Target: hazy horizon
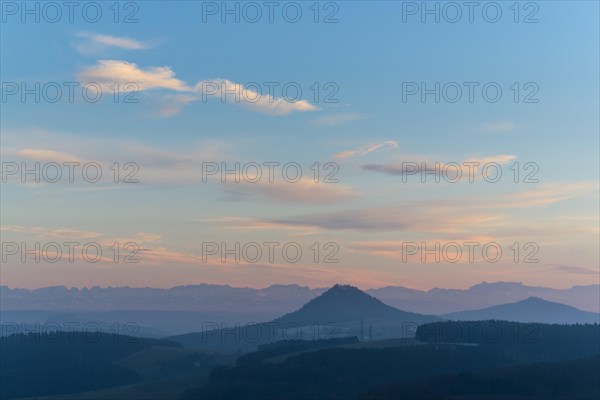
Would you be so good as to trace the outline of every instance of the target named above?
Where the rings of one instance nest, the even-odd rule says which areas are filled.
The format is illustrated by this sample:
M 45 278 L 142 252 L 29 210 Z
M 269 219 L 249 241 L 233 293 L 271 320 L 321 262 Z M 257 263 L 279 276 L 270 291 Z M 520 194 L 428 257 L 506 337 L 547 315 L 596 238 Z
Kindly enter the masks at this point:
M 294 283 L 276 283 L 265 286 L 256 287 L 248 286 L 237 286 L 224 283 L 209 283 L 207 282 L 160 287 L 161 286 L 131 286 L 127 285 L 119 286 L 101 286 L 99 285 L 81 286 L 56 285 L 33 287 L 13 287 L 6 285 L 0 285 L 12 289 L 19 289 L 34 290 L 55 287 L 64 287 L 70 289 L 74 288 L 81 290 L 85 288 L 90 289 L 97 287 L 104 289 L 111 288 L 123 288 L 142 289 L 146 288 L 161 289 L 169 290 L 178 287 L 209 285 L 207 286 L 227 286 L 241 289 L 246 288 L 258 290 L 265 289 L 275 286 L 298 286 L 308 288 L 312 290 L 329 288 L 336 285 L 349 285 L 357 287 L 362 290 L 375 289 L 379 289 L 389 287 L 400 287 L 413 290 L 428 291 L 435 289 L 456 290 L 466 290 L 481 284 L 515 284 L 532 287 L 539 287 L 560 290 L 570 289 L 579 286 L 598 286 L 600 283 L 594 283 L 577 285 L 573 285 L 561 287 L 552 287 L 540 285 L 529 284 L 525 282 L 511 281 L 500 281 L 492 282 L 483 281 L 462 287 L 440 287 L 436 286 L 427 288 L 419 288 L 402 285 L 390 285 L 373 287 L 369 286 L 361 286 L 353 284 L 349 282 L 336 282 L 329 286 L 311 286 Z

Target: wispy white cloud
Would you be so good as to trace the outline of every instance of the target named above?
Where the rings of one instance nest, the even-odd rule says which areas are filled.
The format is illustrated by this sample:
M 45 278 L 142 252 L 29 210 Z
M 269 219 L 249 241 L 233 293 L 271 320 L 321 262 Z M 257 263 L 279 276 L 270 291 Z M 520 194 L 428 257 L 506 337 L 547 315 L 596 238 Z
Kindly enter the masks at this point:
M 201 178 L 199 173 L 203 162 L 224 162 L 239 158 L 230 145 L 224 142 L 207 140 L 187 145 L 185 149 L 172 149 L 154 146 L 130 139 L 120 139 L 108 137 L 89 137 L 82 135 L 40 130 L 10 130 L 2 133 L 2 144 L 0 151 L 3 159 L 18 162 L 32 160 L 38 162 L 56 162 L 60 164 L 64 162 L 94 162 L 100 164 L 103 169 L 107 169 L 117 161 L 122 163 L 133 162 L 139 166 L 139 172 L 134 175 L 143 184 L 152 184 L 185 185 L 199 182 Z M 110 182 L 111 178 L 105 174 L 102 182 Z M 66 173 L 60 182 L 69 182 Z M 32 143 L 36 143 L 37 148 L 28 148 Z M 98 190 L 103 185 L 94 185 L 94 190 Z M 77 189 L 77 185 L 72 185 L 71 191 Z M 18 181 L 18 174 L 13 177 Z M 79 178 L 75 182 L 82 182 Z
M 335 158 L 343 159 L 352 157 L 365 155 L 379 150 L 385 147 L 398 148 L 398 143 L 393 140 L 388 140 L 383 142 L 369 145 L 361 147 L 357 149 L 343 151 L 335 154 L 332 156 Z
M 109 86 L 118 83 L 123 86 L 128 83 L 133 83 L 137 86 L 138 90 L 165 89 L 181 92 L 185 92 L 191 90 L 185 83 L 175 77 L 175 72 L 169 67 L 151 67 L 144 69 L 140 68 L 134 63 L 116 60 L 100 60 L 96 65 L 86 68 L 78 74 L 78 79 L 83 82 L 94 82 L 105 86 Z
M 238 83 L 226 79 L 218 78 L 211 80 L 204 80 L 195 85 L 194 90 L 197 92 L 202 93 L 205 98 L 212 96 L 224 102 L 239 104 L 256 111 L 273 115 L 284 115 L 295 111 L 304 112 L 317 110 L 317 107 L 305 100 L 292 101 L 288 99 L 274 97 L 268 94 L 259 93 Z
M 111 48 L 116 48 L 128 50 L 139 50 L 151 48 L 155 46 L 155 43 L 145 42 L 128 37 L 123 37 L 85 32 L 82 32 L 76 35 L 84 40 L 76 45 L 76 50 L 83 54 L 94 54 L 103 52 Z
M 26 149 L 16 150 L 15 154 L 24 158 L 30 159 L 35 161 L 46 162 L 83 162 L 79 157 L 59 151 L 50 149 L 40 149 L 38 148 L 34 149 L 28 148 L 24 148 Z
M 342 124 L 347 122 L 359 120 L 367 118 L 366 114 L 354 113 L 339 113 L 337 114 L 325 115 L 315 119 L 312 122 L 317 125 L 330 126 Z
M 502 165 L 507 164 L 517 158 L 515 155 L 504 155 L 499 155 L 468 158 L 463 161 L 465 163 L 469 162 L 473 163 L 477 163 L 481 165 L 496 163 Z
M 202 183 L 202 170 L 204 162 L 227 163 L 230 167 L 233 163 L 240 162 L 240 157 L 233 146 L 221 142 L 207 141 L 182 149 L 173 149 L 159 148 L 139 142 L 106 138 L 101 140 L 92 140 L 69 134 L 22 132 L 9 132 L 3 134 L 2 156 L 18 161 L 26 159 L 44 162 L 56 162 L 61 163 L 67 161 L 82 163 L 92 161 L 100 164 L 103 169 L 107 169 L 117 160 L 128 160 L 135 163 L 139 170 L 134 176 L 142 186 L 149 185 L 187 186 L 210 187 L 207 191 L 228 200 L 297 204 L 334 204 L 354 199 L 361 195 L 350 186 L 340 183 L 318 181 L 305 175 L 295 182 L 280 179 L 270 182 L 265 171 L 261 171 L 262 177 L 255 183 L 242 180 L 238 183 L 230 179 L 222 183 L 217 175 L 207 183 Z M 34 149 L 25 147 L 32 140 L 41 147 Z M 104 185 L 94 185 L 93 190 L 100 190 Z M 77 185 L 71 185 L 70 190 L 75 190 Z M 18 182 L 19 176 L 15 175 L 14 179 Z M 108 176 L 107 181 L 112 181 Z M 67 182 L 66 177 L 62 182 Z
M 292 100 L 258 92 L 241 84 L 225 79 L 219 78 L 211 80 L 203 80 L 192 86 L 175 77 L 175 72 L 169 67 L 157 67 L 141 68 L 134 63 L 117 60 L 101 60 L 95 65 L 84 69 L 78 75 L 78 79 L 83 82 L 94 82 L 107 87 L 117 83 L 124 86 L 129 83 L 136 85 L 138 90 L 164 89 L 179 92 L 179 95 L 168 95 L 163 97 L 161 109 L 159 114 L 163 116 L 171 116 L 177 114 L 186 105 L 198 100 L 207 101 L 212 98 L 225 103 L 239 104 L 255 111 L 271 115 L 284 115 L 294 112 L 305 112 L 319 110 L 316 106 L 305 100 Z
M 180 113 L 184 107 L 199 99 L 197 96 L 186 94 L 177 94 L 173 95 L 168 95 L 164 96 L 161 100 L 161 107 L 159 113 L 160 117 L 168 117 L 176 115 Z

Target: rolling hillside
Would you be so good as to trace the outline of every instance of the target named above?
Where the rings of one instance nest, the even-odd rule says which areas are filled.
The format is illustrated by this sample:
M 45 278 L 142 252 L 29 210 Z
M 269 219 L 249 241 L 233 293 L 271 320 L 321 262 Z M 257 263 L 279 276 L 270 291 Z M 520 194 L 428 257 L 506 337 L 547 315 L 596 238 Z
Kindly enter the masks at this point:
M 499 305 L 481 309 L 444 314 L 443 318 L 454 320 L 488 320 L 492 319 L 519 322 L 528 322 L 568 324 L 583 323 L 600 323 L 600 314 L 583 311 L 571 306 L 549 301 L 535 297 L 530 298 L 514 303 Z
M 355 287 L 344 285 L 335 285 L 320 296 L 310 301 L 298 310 L 266 323 L 228 327 L 207 331 L 174 336 L 168 338 L 184 346 L 206 350 L 231 351 L 253 351 L 260 345 L 280 340 L 313 340 L 339 337 L 356 336 L 361 340 L 381 339 L 413 336 L 418 325 L 441 320 L 440 317 L 406 312 L 385 304 Z

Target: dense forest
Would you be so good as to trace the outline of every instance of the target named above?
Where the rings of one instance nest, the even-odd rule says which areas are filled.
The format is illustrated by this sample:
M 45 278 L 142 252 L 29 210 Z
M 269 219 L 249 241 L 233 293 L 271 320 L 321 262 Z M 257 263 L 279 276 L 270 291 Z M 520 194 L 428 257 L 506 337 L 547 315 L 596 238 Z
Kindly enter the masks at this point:
M 484 397 L 489 400 L 516 399 L 534 399 L 597 400 L 600 396 L 600 357 L 595 357 L 557 363 L 539 363 L 492 369 L 484 372 L 461 372 L 412 380 L 403 383 L 391 384 L 369 391 L 361 396 L 366 400 L 404 400 L 425 399 L 429 400 L 444 399 L 480 399 Z
M 20 397 L 78 392 L 134 383 L 139 380 L 137 374 L 129 369 L 114 365 L 115 361 L 153 346 L 178 347 L 178 344 L 164 340 L 146 339 L 128 336 L 95 332 L 57 331 L 41 333 L 17 334 L 2 338 L 0 344 L 0 398 L 4 399 Z
M 73 393 L 76 399 L 80 392 L 107 393 L 100 390 L 121 387 L 138 387 L 150 382 L 156 390 L 168 389 L 169 399 L 306 399 L 506 399 L 599 399 L 600 373 L 600 325 L 555 325 L 499 321 L 465 322 L 431 322 L 418 328 L 415 338 L 401 338 L 376 341 L 359 341 L 357 336 L 306 341 L 288 340 L 261 345 L 257 351 L 248 353 L 204 353 L 194 349 L 187 349 L 171 341 L 87 332 L 51 332 L 43 334 L 20 334 L 3 337 L 0 346 L 1 387 L 0 398 L 7 399 Z
M 430 323 L 418 327 L 416 336 L 418 340 L 428 343 L 449 344 L 476 344 L 481 348 L 503 353 L 506 358 L 517 362 L 556 361 L 593 356 L 600 353 L 600 326 L 596 324 L 578 324 L 570 325 L 510 322 L 490 320 L 491 321 L 476 321 L 458 322 L 454 321 Z
M 338 346 L 342 345 L 358 343 L 359 341 L 357 337 L 349 337 L 345 338 L 335 338 L 310 341 L 304 340 L 284 340 L 264 345 L 259 346 L 258 351 L 245 354 L 237 358 L 237 365 L 253 365 L 261 362 L 267 359 L 292 353 L 319 349 Z
M 573 361 L 599 355 L 600 335 L 599 325 L 558 325 L 524 324 L 495 321 L 480 323 L 464 323 L 450 322 L 429 324 L 420 328 L 417 335 L 419 342 L 409 342 L 395 347 L 357 346 L 340 346 L 299 353 L 295 344 L 290 344 L 287 358 L 280 356 L 285 352 L 284 345 L 278 348 L 277 357 L 267 358 L 264 350 L 250 354 L 239 360 L 236 367 L 217 367 L 212 371 L 208 384 L 189 390 L 184 399 L 248 399 L 357 398 L 366 397 L 413 398 L 429 399 L 428 394 L 444 398 L 455 391 L 466 396 L 509 394 L 519 396 L 562 397 L 576 392 L 567 385 L 582 383 L 585 387 L 579 394 L 595 394 L 600 377 L 585 373 L 575 376 L 567 375 L 560 381 L 566 385 L 563 392 L 556 390 L 552 378 L 568 368 L 570 364 L 556 364 L 560 362 L 572 362 L 575 370 L 598 362 L 597 358 Z M 427 379 L 438 375 L 446 376 L 432 393 L 424 389 L 431 383 Z M 402 397 L 400 392 L 410 386 L 417 397 Z M 464 393 L 458 389 L 470 379 L 475 383 Z M 494 372 L 480 372 L 500 370 L 501 381 L 494 380 Z M 539 384 L 521 380 L 525 376 L 539 380 Z M 504 332 L 493 337 L 488 335 L 491 331 Z M 530 392 L 538 386 L 541 392 Z M 449 336 L 450 329 L 454 329 L 454 336 Z

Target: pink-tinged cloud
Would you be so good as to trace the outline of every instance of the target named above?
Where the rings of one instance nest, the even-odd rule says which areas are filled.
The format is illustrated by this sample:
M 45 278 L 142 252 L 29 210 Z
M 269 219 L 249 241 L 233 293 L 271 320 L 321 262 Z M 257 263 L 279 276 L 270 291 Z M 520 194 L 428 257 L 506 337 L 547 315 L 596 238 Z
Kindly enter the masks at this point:
M 78 75 L 78 80 L 83 83 L 97 83 L 109 90 L 116 82 L 127 91 L 126 85 L 132 84 L 135 89 L 141 91 L 160 89 L 178 92 L 178 96 L 164 97 L 160 114 L 164 116 L 171 116 L 176 114 L 186 105 L 194 101 L 201 100 L 215 99 L 220 102 L 238 104 L 255 111 L 271 115 L 284 115 L 294 112 L 306 112 L 319 110 L 316 106 L 305 100 L 300 99 L 296 100 L 278 97 L 260 92 L 228 79 L 218 78 L 211 80 L 203 80 L 192 86 L 175 77 L 175 73 L 169 66 L 141 68 L 137 64 L 119 60 L 100 60 L 96 65 L 83 69 Z M 180 95 L 185 92 L 185 96 Z
M 135 84 L 138 90 L 167 89 L 179 92 L 188 92 L 191 90 L 185 83 L 175 77 L 175 72 L 169 67 L 151 67 L 144 69 L 137 66 L 137 64 L 124 61 L 114 60 L 101 60 L 95 65 L 87 68 L 81 71 L 78 75 L 79 81 L 83 83 L 96 83 L 108 87 L 117 83 L 123 86 L 129 83 Z
M 55 162 L 59 163 L 66 162 L 84 162 L 80 158 L 74 155 L 59 151 L 50 149 L 31 148 L 27 148 L 16 151 L 16 155 L 29 159 L 42 162 Z
M 333 204 L 352 199 L 357 197 L 358 195 L 353 189 L 346 185 L 335 183 L 316 182 L 311 178 L 302 178 L 296 182 L 289 182 L 280 180 L 272 183 L 265 181 L 260 181 L 256 183 L 240 182 L 241 183 L 229 182 L 223 185 L 225 190 L 229 192 L 235 198 L 242 199 L 251 199 L 265 200 L 284 203 Z
M 575 198 L 588 197 L 593 197 L 598 198 L 598 194 L 599 186 L 598 182 L 575 182 L 571 183 L 557 183 L 540 185 L 532 189 L 512 195 L 510 199 L 502 204 L 506 207 L 523 207 L 540 206 L 552 204 Z
M 377 257 L 382 256 L 413 264 L 438 264 L 442 262 L 448 264 L 463 264 L 484 263 L 497 256 L 502 260 L 502 256 L 511 258 L 512 254 L 502 254 L 514 243 L 494 236 L 457 236 L 452 239 L 443 239 L 432 237 L 424 239 L 415 238 L 408 235 L 402 235 L 407 239 L 394 241 L 356 241 L 351 243 L 346 247 L 351 251 Z M 500 254 L 494 253 L 500 247 Z M 488 248 L 484 256 L 483 248 Z
M 100 233 L 91 231 L 84 231 L 72 229 L 65 229 L 63 228 L 55 229 L 40 227 L 33 227 L 10 225 L 3 225 L 0 230 L 5 232 L 31 234 L 35 237 L 72 238 L 98 238 L 104 235 Z
M 252 227 L 279 227 L 285 229 L 306 229 L 315 228 L 327 230 L 376 231 L 458 232 L 484 224 L 489 225 L 501 220 L 501 216 L 481 214 L 469 214 L 465 209 L 461 215 L 448 213 L 444 211 L 440 212 L 418 206 L 412 208 L 400 206 L 368 209 L 353 209 L 341 211 L 307 214 L 284 218 L 273 218 L 251 219 L 241 221 L 234 219 L 225 219 L 223 223 L 229 226 L 243 225 L 247 224 Z

